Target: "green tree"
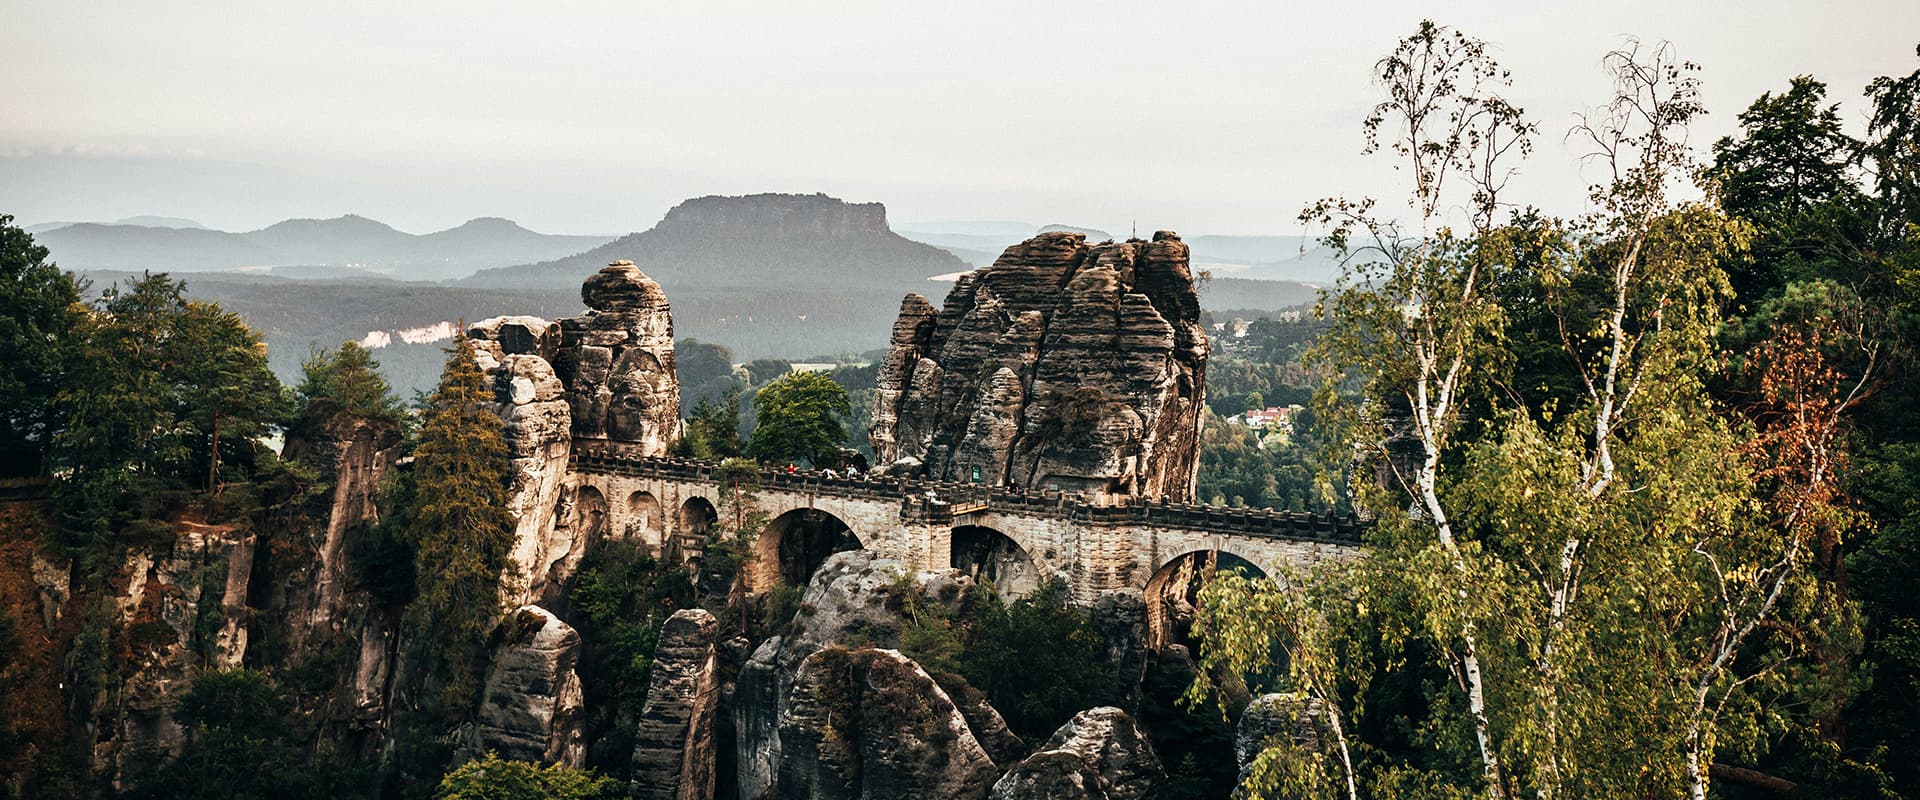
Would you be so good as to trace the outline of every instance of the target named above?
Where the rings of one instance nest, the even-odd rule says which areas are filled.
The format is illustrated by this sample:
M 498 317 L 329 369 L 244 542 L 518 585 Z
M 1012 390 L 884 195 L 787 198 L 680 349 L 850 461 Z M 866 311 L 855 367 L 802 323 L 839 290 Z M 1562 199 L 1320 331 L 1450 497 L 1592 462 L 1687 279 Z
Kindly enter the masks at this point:
M 304 405 L 322 397 L 329 399 L 351 413 L 362 416 L 398 420 L 401 415 L 400 403 L 389 383 L 380 371 L 380 365 L 370 351 L 350 339 L 331 352 L 315 349 L 302 363 L 303 380 L 297 391 Z
M 729 387 L 717 402 L 703 397 L 695 403 L 686 424 L 685 434 L 675 445 L 676 454 L 684 457 L 708 460 L 719 460 L 740 455 L 742 451 L 739 429 L 739 415 L 741 391 L 738 387 Z
M 979 616 L 960 660 L 961 672 L 969 683 L 983 691 L 1005 718 L 1011 730 L 1029 741 L 1042 741 L 1076 713 L 1090 706 L 1119 700 L 1101 697 L 1100 640 L 1091 630 L 1082 611 L 1069 606 L 1065 583 L 1055 580 L 1009 604 L 1000 603 L 993 594 L 981 592 Z
M 439 385 L 429 399 L 414 458 L 414 499 L 406 541 L 415 549 L 416 597 L 407 610 L 407 621 L 421 632 L 428 667 L 420 671 L 441 681 L 437 706 L 443 714 L 457 715 L 469 705 L 478 689 L 476 677 L 488 637 L 500 615 L 501 579 L 511 565 L 513 530 L 507 507 L 509 465 L 501 418 L 491 409 L 492 395 L 485 385 L 470 340 L 463 333 L 455 336 Z
M 60 425 L 54 436 L 53 463 L 62 474 L 52 488 L 62 547 L 80 558 L 90 572 L 110 557 L 126 538 L 157 534 L 165 528 L 152 522 L 160 510 L 153 505 L 161 492 L 178 487 L 189 456 L 188 429 L 176 416 L 182 404 L 166 373 L 174 359 L 183 355 L 174 336 L 187 310 L 183 284 L 162 274 L 143 276 L 125 288 L 109 287 L 82 324 L 77 360 L 53 404 Z
M 733 352 L 725 346 L 686 338 L 675 343 L 675 371 L 681 390 L 683 410 L 691 408 L 701 399 L 719 400 L 727 390 L 737 388 L 739 384 L 734 375 Z
M 205 436 L 206 484 L 206 515 L 211 522 L 215 501 L 221 493 L 220 477 L 223 437 L 229 450 L 238 447 L 252 453 L 252 438 L 265 434 L 269 426 L 284 421 L 287 409 L 281 385 L 267 366 L 267 348 L 260 338 L 237 316 L 212 304 L 191 302 L 178 322 L 175 338 L 178 353 L 169 363 L 180 404 L 177 417 Z
M 1734 288 L 1740 298 L 1757 300 L 1779 290 L 1782 285 L 1815 269 L 1807 263 L 1830 259 L 1849 247 L 1851 219 L 1862 198 L 1851 172 L 1860 145 L 1843 132 L 1836 105 L 1825 104 L 1826 85 L 1808 76 L 1799 76 L 1782 95 L 1764 94 L 1737 117 L 1742 127 L 1740 137 L 1724 137 L 1713 145 L 1714 162 L 1705 172 L 1726 212 L 1756 224 L 1761 234 L 1752 243 L 1751 254 L 1729 268 Z
M 743 366 L 748 374 L 750 385 L 756 387 L 764 386 L 791 372 L 793 368 L 791 362 L 783 359 L 767 358 L 761 358 L 749 362 Z
M 812 372 L 791 372 L 763 387 L 754 397 L 756 424 L 746 449 L 747 454 L 766 463 L 804 462 L 818 467 L 838 463 L 841 448 L 847 437 L 843 421 L 853 413 L 846 390 L 826 375 Z
M 128 796 L 136 798 L 202 798 L 230 800 L 283 797 L 359 797 L 367 794 L 359 788 L 367 783 L 363 771 L 324 758 L 315 763 L 302 754 L 302 742 L 290 723 L 294 710 L 283 692 L 261 671 L 237 668 L 199 672 L 175 708 L 174 718 L 186 731 L 186 742 L 177 756 L 154 772 L 135 776 Z
M 1711 203 L 1683 201 L 1675 191 L 1695 170 L 1684 135 L 1701 110 L 1693 70 L 1662 48 L 1627 47 L 1606 57 L 1616 95 L 1575 129 L 1612 178 L 1592 189 L 1591 215 L 1565 222 L 1523 213 L 1494 225 L 1500 168 L 1485 161 L 1491 133 L 1456 160 L 1463 121 L 1499 119 L 1502 109 L 1471 76 L 1504 76 L 1466 39 L 1424 26 L 1379 71 L 1390 99 L 1368 123 L 1370 133 L 1394 131 L 1413 178 L 1412 205 L 1427 218 L 1416 233 L 1374 214 L 1371 202 L 1323 201 L 1304 216 L 1332 227 L 1329 244 L 1351 257 L 1340 293 L 1323 301 L 1331 326 L 1317 349 L 1332 377 L 1315 404 L 1338 436 L 1330 451 L 1360 454 L 1387 479 L 1349 484 L 1376 522 L 1363 558 L 1276 583 L 1221 580 L 1202 591 L 1202 660 L 1208 680 L 1285 668 L 1259 689 L 1296 692 L 1324 702 L 1323 752 L 1277 747 L 1263 756 L 1264 787 L 1333 794 L 1534 797 L 1706 795 L 1716 756 L 1751 753 L 1812 677 L 1813 650 L 1845 645 L 1849 619 L 1832 591 L 1805 567 L 1821 539 L 1849 523 L 1836 495 L 1844 416 L 1861 398 L 1859 375 L 1832 369 L 1825 344 L 1859 340 L 1846 326 L 1779 326 L 1733 363 L 1720 359 L 1721 311 L 1731 294 L 1720 265 L 1738 258 L 1752 230 Z M 1430 687 L 1413 698 L 1417 721 L 1390 752 L 1369 685 L 1386 677 L 1349 671 L 1382 660 Z M 1726 404 L 1708 392 L 1729 367 L 1755 373 L 1756 395 Z M 1554 347 L 1518 346 L 1527 330 L 1546 330 Z M 1441 223 L 1440 211 L 1463 206 L 1465 230 Z M 1503 122 L 1510 137 L 1530 126 Z
M 593 772 L 560 766 L 547 766 L 498 758 L 496 754 L 488 753 L 485 757 L 468 762 L 444 777 L 432 796 L 437 800 L 611 800 L 624 795 L 618 783 Z
M 49 444 L 56 426 L 53 399 L 71 365 L 76 334 L 82 316 L 80 280 L 47 261 L 48 250 L 34 243 L 32 236 L 12 224 L 13 217 L 0 214 L 0 474 L 34 474 L 45 470 Z

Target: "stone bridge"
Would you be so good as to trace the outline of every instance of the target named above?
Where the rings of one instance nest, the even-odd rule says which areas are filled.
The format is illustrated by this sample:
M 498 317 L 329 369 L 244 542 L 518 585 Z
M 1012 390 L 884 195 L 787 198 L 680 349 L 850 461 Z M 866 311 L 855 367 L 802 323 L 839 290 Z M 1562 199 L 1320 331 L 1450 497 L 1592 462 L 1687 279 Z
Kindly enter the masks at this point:
M 1015 493 L 967 484 L 832 474 L 825 471 L 764 469 L 732 498 L 716 463 L 640 456 L 618 444 L 585 439 L 574 442 L 568 470 L 579 524 L 599 527 L 616 537 L 642 541 L 664 553 L 698 558 L 707 543 L 707 529 L 725 514 L 734 527 L 758 527 L 745 575 L 748 589 L 762 592 L 782 583 L 801 584 L 833 551 L 862 547 L 920 570 L 958 567 L 992 580 L 1003 593 L 1017 596 L 1052 575 L 1064 579 L 1075 602 L 1091 604 L 1104 590 L 1134 588 L 1153 596 L 1194 589 L 1193 574 L 1204 565 L 1250 567 L 1264 574 L 1355 554 L 1363 527 L 1356 519 L 1271 510 L 1144 502 L 1134 497 L 1114 505 L 1063 492 Z

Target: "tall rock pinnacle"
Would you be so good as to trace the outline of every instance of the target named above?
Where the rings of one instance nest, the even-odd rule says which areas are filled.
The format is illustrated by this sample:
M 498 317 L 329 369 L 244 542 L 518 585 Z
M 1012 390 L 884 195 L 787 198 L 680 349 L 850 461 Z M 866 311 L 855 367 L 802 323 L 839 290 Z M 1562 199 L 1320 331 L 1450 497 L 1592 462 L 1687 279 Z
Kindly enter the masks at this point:
M 1081 232 L 1049 232 L 1008 248 L 993 265 L 960 278 L 937 313 L 924 297 L 909 295 L 903 303 L 887 358 L 882 365 L 870 439 L 881 462 L 934 479 L 1188 500 L 1192 499 L 1209 342 L 1201 326 L 1187 247 L 1173 232 L 1161 231 L 1151 239 L 1089 245 Z

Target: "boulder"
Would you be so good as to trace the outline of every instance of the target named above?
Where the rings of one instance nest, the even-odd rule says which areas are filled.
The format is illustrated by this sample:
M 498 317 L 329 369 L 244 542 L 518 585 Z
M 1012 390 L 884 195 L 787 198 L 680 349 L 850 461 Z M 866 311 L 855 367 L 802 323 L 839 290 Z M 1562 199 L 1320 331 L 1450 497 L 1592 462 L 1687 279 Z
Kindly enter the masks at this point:
M 687 609 L 676 612 L 663 624 L 654 658 L 650 686 L 636 727 L 630 797 L 657 800 L 707 800 L 715 795 L 715 710 L 719 695 L 716 650 L 717 620 L 704 609 Z
M 1166 772 L 1146 735 L 1129 715 L 1117 707 L 1100 707 L 1079 713 L 1060 728 L 1039 751 L 1008 771 L 992 789 L 995 800 L 1036 800 L 1053 797 L 1083 797 L 1107 800 L 1137 800 L 1156 796 L 1166 782 Z
M 784 738 L 779 732 L 800 666 L 807 658 L 830 646 L 896 647 L 902 623 L 893 591 L 905 567 L 896 560 L 882 558 L 867 550 L 833 553 L 814 573 L 785 634 L 762 642 L 740 670 L 733 703 L 738 797 L 758 797 L 786 778 L 780 777 L 792 762 L 784 754 Z M 954 609 L 967 598 L 973 582 L 957 570 L 925 572 L 915 576 L 916 589 L 930 605 Z M 976 705 L 970 701 L 961 703 L 963 724 L 978 719 L 986 739 L 996 750 L 1011 749 L 1006 740 L 1012 737 L 991 707 L 966 709 Z
M 1320 722 L 1324 712 L 1321 699 L 1301 693 L 1269 693 L 1253 699 L 1243 711 L 1235 730 L 1234 749 L 1241 782 L 1246 782 L 1255 759 L 1270 745 L 1285 737 L 1292 743 L 1309 751 L 1317 751 L 1321 749 Z
M 937 313 L 924 298 L 911 294 L 903 303 L 878 379 L 870 438 L 879 464 L 918 464 L 916 475 L 937 480 L 967 480 L 977 468 L 989 484 L 1187 501 L 1192 498 L 1209 342 L 1201 326 L 1187 248 L 1174 233 L 1161 231 L 1153 239 L 1091 245 L 1077 232 L 1049 232 L 1008 248 L 993 265 L 960 277 Z
M 983 798 L 999 772 L 949 697 L 920 666 L 897 651 L 868 648 L 853 650 L 835 647 L 815 652 L 800 665 L 790 697 L 779 716 L 781 755 L 778 789 L 779 797 L 831 800 L 858 798 Z
M 585 758 L 583 694 L 575 669 L 583 642 L 574 629 L 538 605 L 529 605 L 508 615 L 487 671 L 479 707 L 472 724 L 462 737 L 465 754 L 476 757 L 492 750 L 507 759 L 580 767 Z

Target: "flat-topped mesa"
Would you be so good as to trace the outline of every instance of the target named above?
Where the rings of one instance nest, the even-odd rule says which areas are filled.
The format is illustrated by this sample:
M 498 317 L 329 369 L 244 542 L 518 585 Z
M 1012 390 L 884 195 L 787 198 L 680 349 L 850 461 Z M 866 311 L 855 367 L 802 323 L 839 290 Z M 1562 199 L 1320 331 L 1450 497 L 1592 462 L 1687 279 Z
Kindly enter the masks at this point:
M 679 392 L 675 371 L 672 316 L 665 292 L 629 261 L 615 261 L 587 280 L 581 288 L 582 301 L 590 308 L 584 316 L 560 319 L 560 344 L 552 366 L 565 385 L 572 410 L 572 430 L 575 437 L 604 439 L 635 444 L 647 455 L 665 455 L 677 431 Z
M 1189 501 L 1193 492 L 1209 342 L 1202 328 L 1187 247 L 1174 232 L 1160 231 L 1150 240 L 1088 244 L 1080 232 L 1049 232 L 1008 248 L 993 265 L 960 277 L 937 313 L 923 296 L 907 296 L 880 372 L 870 439 L 879 462 L 916 477 Z

